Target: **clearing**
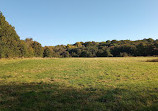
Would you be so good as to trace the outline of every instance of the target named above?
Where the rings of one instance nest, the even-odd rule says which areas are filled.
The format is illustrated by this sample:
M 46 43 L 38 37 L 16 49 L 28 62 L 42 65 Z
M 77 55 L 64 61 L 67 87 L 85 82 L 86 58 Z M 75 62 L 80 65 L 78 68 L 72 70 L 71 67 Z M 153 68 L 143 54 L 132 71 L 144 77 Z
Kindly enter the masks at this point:
M 76 110 L 78 111 L 82 110 L 99 111 L 105 111 L 103 110 L 113 111 L 142 110 L 158 110 L 158 62 L 145 62 L 148 60 L 156 59 L 156 57 L 119 57 L 117 58 L 47 58 L 17 59 L 1 59 L 0 62 L 0 110 L 9 111 L 22 111 L 20 110 L 29 111 L 37 111 L 64 110 L 64 111 L 68 110 L 72 111 Z

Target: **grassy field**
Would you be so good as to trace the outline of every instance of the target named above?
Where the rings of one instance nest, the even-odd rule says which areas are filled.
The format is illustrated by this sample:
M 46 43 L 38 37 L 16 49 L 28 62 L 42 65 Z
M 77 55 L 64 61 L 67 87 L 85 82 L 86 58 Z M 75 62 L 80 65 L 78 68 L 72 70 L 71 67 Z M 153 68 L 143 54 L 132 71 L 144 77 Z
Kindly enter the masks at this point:
M 152 57 L 125 57 L 123 58 L 60 58 L 44 59 L 40 58 L 26 59 L 1 59 L 0 62 L 0 111 L 54 111 L 58 110 L 69 111 L 69 110 L 74 111 L 126 111 L 136 110 L 141 111 L 158 111 L 158 62 L 147 62 L 145 61 L 157 58 Z

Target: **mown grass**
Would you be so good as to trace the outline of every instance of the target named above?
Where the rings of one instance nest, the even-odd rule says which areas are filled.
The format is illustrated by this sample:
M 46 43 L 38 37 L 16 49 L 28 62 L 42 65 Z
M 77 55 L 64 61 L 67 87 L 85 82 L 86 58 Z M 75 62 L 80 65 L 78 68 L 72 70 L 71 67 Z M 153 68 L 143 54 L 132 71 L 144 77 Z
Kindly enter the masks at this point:
M 0 60 L 0 111 L 60 111 L 58 110 L 67 111 L 120 111 L 143 110 L 150 111 L 154 111 L 158 110 L 158 62 L 145 62 L 148 60 L 152 60 L 156 58 L 152 57 L 128 57 L 126 58 L 62 58 L 44 59 L 40 58 L 28 59 L 4 59 Z

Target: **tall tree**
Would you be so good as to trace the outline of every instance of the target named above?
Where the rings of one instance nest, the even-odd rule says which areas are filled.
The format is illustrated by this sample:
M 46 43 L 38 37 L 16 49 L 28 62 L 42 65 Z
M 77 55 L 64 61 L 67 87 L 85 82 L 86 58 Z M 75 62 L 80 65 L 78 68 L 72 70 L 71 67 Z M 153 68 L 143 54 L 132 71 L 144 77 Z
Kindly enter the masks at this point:
M 21 45 L 21 43 L 20 39 L 16 32 L 14 27 L 9 24 L 5 19 L 5 18 L 2 13 L 1 11 L 0 14 L 0 58 L 5 57 L 7 58 L 12 57 L 20 57 L 21 53 L 24 53 L 19 50 L 21 47 L 20 43 Z M 23 49 L 22 51 L 24 51 Z
M 37 57 L 43 57 L 43 48 L 39 42 L 35 41 L 33 41 L 33 43 L 31 45 L 34 50 L 34 56 Z

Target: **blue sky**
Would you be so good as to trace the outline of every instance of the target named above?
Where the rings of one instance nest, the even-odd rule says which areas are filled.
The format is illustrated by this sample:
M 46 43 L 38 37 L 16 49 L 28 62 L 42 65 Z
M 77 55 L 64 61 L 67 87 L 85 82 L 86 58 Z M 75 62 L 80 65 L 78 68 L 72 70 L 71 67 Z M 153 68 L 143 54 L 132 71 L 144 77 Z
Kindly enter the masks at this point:
M 158 39 L 158 0 L 0 0 L 0 9 L 8 22 L 15 27 L 16 30 L 21 39 L 29 38 L 33 38 L 35 40 L 39 42 L 44 46 L 52 46 L 60 44 L 72 44 L 79 41 L 97 41 L 97 42 L 116 39 L 117 40 L 127 40 L 125 39 L 134 40 L 148 38 Z

